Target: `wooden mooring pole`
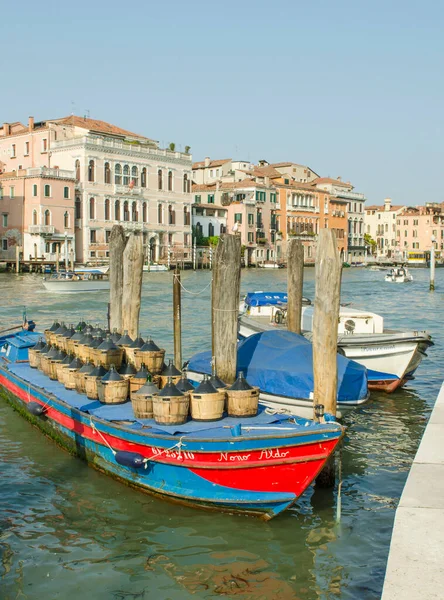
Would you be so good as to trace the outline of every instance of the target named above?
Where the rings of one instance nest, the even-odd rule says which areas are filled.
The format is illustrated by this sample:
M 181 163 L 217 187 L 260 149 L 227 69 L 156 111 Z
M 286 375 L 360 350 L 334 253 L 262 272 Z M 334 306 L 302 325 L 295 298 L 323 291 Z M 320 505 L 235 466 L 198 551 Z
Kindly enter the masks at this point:
M 429 287 L 430 291 L 434 291 L 435 289 L 435 238 L 436 237 L 432 236 L 432 243 L 430 257 L 430 285 Z
M 303 286 L 304 250 L 301 241 L 294 239 L 289 239 L 287 253 L 287 329 L 292 332 L 299 334 L 301 333 L 301 322 L 302 308 Z
M 16 248 L 16 273 L 19 273 L 20 271 L 20 246 L 17 245 Z
M 180 270 L 176 265 L 173 275 L 173 319 L 174 341 L 174 363 L 177 369 L 182 370 L 182 354 L 181 331 L 181 279 Z
M 57 246 L 56 255 L 56 271 L 58 274 L 60 267 L 60 256 L 59 251 Z
M 336 237 L 333 231 L 329 229 L 321 229 L 319 233 L 315 267 L 315 296 L 313 326 L 313 360 L 314 382 L 314 418 L 319 411 L 316 406 L 323 405 L 325 411 L 336 416 L 337 390 L 337 344 L 340 303 L 340 289 L 342 265 L 337 247 Z M 335 465 L 333 455 L 315 480 L 320 487 L 333 487 L 335 479 Z
M 123 282 L 122 305 L 122 325 L 123 331 L 127 330 L 130 337 L 134 340 L 139 334 L 139 320 L 141 301 L 141 297 L 143 273 L 143 237 L 141 232 L 132 232 L 129 236 L 123 254 Z
M 110 278 L 110 299 L 109 318 L 111 332 L 115 328 L 119 333 L 123 333 L 122 326 L 122 305 L 123 283 L 123 254 L 126 243 L 125 233 L 122 225 L 114 225 L 111 232 L 109 246 Z
M 236 376 L 237 348 L 238 314 L 240 290 L 241 260 L 241 235 L 224 234 L 220 238 L 215 252 L 213 264 L 212 299 L 212 353 L 214 358 L 217 375 L 226 383 L 234 383 Z

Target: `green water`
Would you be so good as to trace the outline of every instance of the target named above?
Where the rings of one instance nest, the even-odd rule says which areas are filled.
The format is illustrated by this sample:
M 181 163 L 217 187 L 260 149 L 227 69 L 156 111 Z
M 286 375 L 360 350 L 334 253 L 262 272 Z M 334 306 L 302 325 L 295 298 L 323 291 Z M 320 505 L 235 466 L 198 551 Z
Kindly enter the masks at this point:
M 264 600 L 348 598 L 365 600 L 380 598 L 396 506 L 410 466 L 441 383 L 443 354 L 440 331 L 443 320 L 444 270 L 437 270 L 437 291 L 428 293 L 426 270 L 413 270 L 414 283 L 403 285 L 385 284 L 382 273 L 361 269 L 346 269 L 343 274 L 342 301 L 385 315 L 387 327 L 429 329 L 436 343 L 418 370 L 416 379 L 403 390 L 390 395 L 377 394 L 362 408 L 347 415 L 345 423 L 349 426 L 342 454 L 342 516 L 340 524 L 335 523 L 337 491 L 308 490 L 294 508 L 268 523 L 245 517 L 208 513 L 170 504 L 132 490 L 95 471 L 56 447 L 0 399 L 0 599 L 77 600 L 82 597 L 103 600 L 234 598 Z M 41 330 L 56 317 L 75 322 L 81 318 L 105 324 L 107 293 L 51 296 L 42 289 L 40 275 L 0 275 L 0 325 L 19 323 L 23 305 Z M 183 332 L 184 358 L 210 345 L 209 272 L 184 272 L 183 285 L 194 294 L 183 294 Z M 172 354 L 171 310 L 171 275 L 167 273 L 145 274 L 141 326 L 142 335 L 150 334 Z M 254 270 L 242 272 L 242 290 L 285 290 L 285 270 L 274 272 Z M 304 294 L 313 297 L 313 269 L 306 269 Z

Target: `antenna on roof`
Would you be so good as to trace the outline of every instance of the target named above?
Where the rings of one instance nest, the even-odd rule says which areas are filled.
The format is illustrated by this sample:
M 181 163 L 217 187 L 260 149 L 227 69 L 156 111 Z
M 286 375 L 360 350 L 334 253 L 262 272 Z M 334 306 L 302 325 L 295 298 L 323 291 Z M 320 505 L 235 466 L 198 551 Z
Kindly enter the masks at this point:
M 85 109 L 84 121 L 85 120 L 88 118 L 89 120 L 90 116 L 90 111 L 89 109 Z
M 75 113 L 75 102 L 73 101 L 71 101 L 71 115 L 73 116 Z

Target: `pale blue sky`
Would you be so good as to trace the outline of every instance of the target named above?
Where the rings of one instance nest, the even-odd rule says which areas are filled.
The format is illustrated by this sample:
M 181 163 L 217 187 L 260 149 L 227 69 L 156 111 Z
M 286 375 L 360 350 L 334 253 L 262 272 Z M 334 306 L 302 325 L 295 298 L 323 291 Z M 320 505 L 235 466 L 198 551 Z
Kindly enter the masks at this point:
M 230 157 L 255 161 L 264 158 L 271 162 L 290 160 L 307 165 L 323 176 L 341 176 L 367 195 L 368 203 L 382 203 L 384 196 L 391 196 L 396 204 L 413 204 L 444 200 L 441 185 L 443 155 L 444 61 L 444 3 L 439 1 L 321 0 L 243 1 L 123 1 L 56 2 L 23 0 L 19 3 L 1 3 L 1 69 L 3 85 L 0 100 L 0 121 L 25 121 L 30 114 L 39 120 L 88 111 L 91 116 L 159 140 L 164 146 L 173 140 L 178 147 L 191 146 L 194 160 Z

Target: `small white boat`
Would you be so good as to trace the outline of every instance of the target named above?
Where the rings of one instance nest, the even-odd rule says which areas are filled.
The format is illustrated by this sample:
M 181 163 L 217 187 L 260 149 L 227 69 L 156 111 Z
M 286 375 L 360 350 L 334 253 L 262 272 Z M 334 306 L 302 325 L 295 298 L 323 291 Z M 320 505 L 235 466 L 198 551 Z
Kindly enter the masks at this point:
M 150 263 L 152 264 L 144 265 L 143 267 L 143 271 L 146 272 L 166 272 L 169 270 L 167 265 L 155 263 Z
M 406 267 L 395 267 L 390 270 L 390 272 L 385 275 L 385 282 L 404 283 L 413 281 L 413 278 Z
M 261 263 L 258 263 L 258 267 L 268 269 L 276 269 L 281 268 L 284 266 L 274 262 L 265 262 Z
M 431 337 L 426 331 L 399 331 L 385 330 L 383 317 L 374 313 L 341 306 L 338 327 L 338 352 L 366 367 L 369 372 L 369 389 L 391 392 L 405 384 L 407 380 L 412 379 L 415 372 L 426 353 L 427 348 L 432 344 Z M 259 332 L 279 328 L 286 329 L 286 309 L 287 295 L 282 293 L 252 292 L 248 294 L 240 305 L 239 328 L 239 336 L 244 338 Z M 308 299 L 304 299 L 302 309 L 301 326 L 303 334 L 308 340 L 312 338 L 314 307 Z
M 89 269 L 84 271 L 78 270 L 74 272 L 63 272 L 54 274 L 47 278 L 43 278 L 43 284 L 46 290 L 50 292 L 61 293 L 91 292 L 96 291 L 110 290 L 110 283 L 108 275 L 97 269 Z

